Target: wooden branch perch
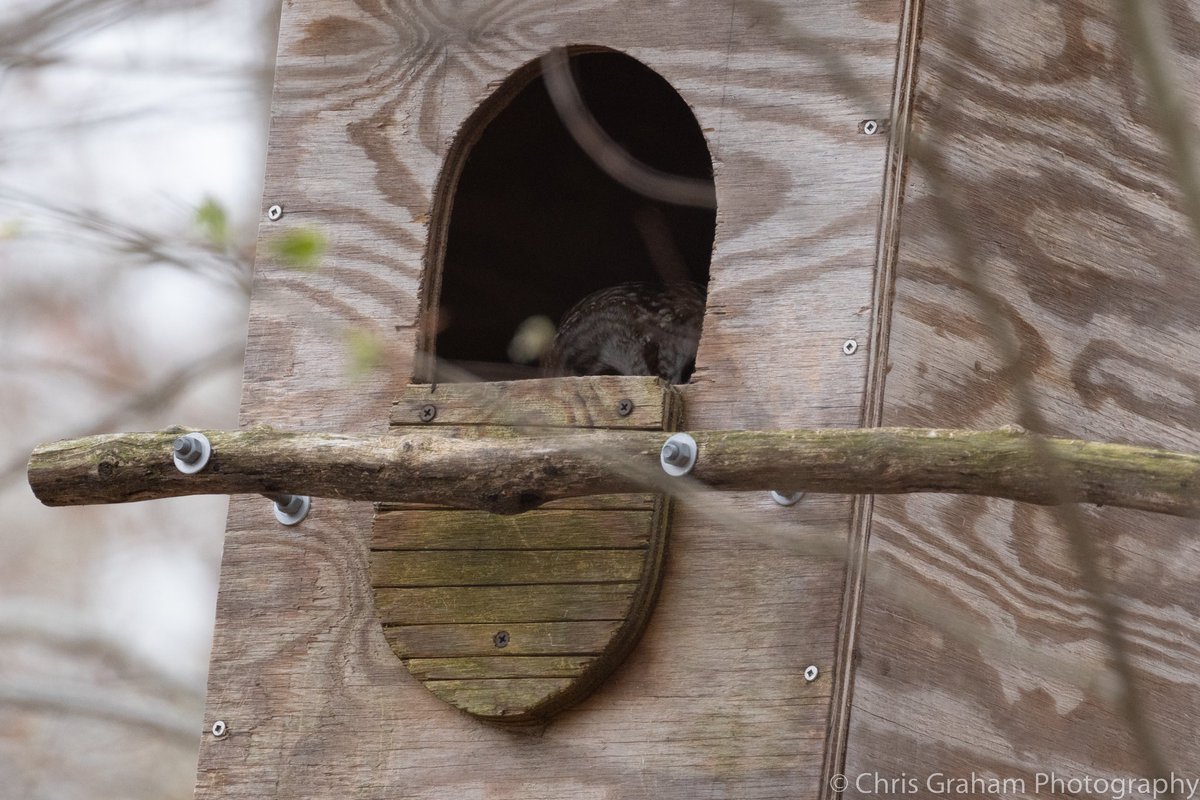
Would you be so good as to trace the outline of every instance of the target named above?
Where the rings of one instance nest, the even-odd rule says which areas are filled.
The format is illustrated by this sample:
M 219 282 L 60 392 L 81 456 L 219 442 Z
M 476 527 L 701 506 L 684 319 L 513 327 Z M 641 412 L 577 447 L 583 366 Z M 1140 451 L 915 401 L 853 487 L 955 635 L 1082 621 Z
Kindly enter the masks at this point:
M 198 474 L 182 475 L 172 463 L 172 442 L 183 430 L 102 435 L 47 444 L 34 450 L 27 473 L 35 495 L 46 505 L 113 503 L 197 494 L 288 493 L 356 500 L 420 502 L 509 513 L 523 511 L 550 500 L 587 495 L 670 489 L 673 480 L 659 470 L 659 452 L 667 433 L 595 430 L 512 438 L 454 438 L 432 430 L 382 437 L 289 432 L 257 428 L 237 432 L 203 431 L 214 447 L 211 462 Z M 691 432 L 698 444 L 698 460 L 692 475 L 710 488 L 725 490 L 797 490 L 857 494 L 936 492 L 973 494 L 1051 505 L 1066 487 L 1073 500 L 1191 517 L 1199 511 L 1200 456 L 1132 446 L 1059 439 L 1044 440 L 1073 486 L 1050 487 L 1029 436 L 1020 430 L 838 429 L 824 430 Z

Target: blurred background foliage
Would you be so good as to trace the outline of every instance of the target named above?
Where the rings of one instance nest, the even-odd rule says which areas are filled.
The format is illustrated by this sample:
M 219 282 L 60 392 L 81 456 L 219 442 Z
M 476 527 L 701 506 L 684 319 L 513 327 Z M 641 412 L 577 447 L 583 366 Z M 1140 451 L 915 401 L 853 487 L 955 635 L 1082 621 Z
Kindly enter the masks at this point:
M 104 431 L 153 429 L 172 424 L 226 428 L 236 426 L 252 259 L 258 220 L 280 0 L 8 0 L 0 6 L 0 294 L 0 777 L 0 798 L 191 798 L 200 735 L 226 500 L 215 496 L 124 506 L 46 509 L 36 502 L 23 479 L 28 452 L 37 442 Z M 285 233 L 271 248 L 298 268 L 313 269 L 325 249 L 320 233 L 300 230 Z

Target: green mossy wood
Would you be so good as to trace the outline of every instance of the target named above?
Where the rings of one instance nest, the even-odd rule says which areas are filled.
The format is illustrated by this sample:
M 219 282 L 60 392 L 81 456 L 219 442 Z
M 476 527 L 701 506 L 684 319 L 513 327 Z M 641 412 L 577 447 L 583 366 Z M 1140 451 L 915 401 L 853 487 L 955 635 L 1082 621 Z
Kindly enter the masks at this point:
M 297 433 L 262 427 L 233 432 L 205 431 L 215 449 L 211 463 L 199 473 L 185 476 L 171 463 L 171 443 L 185 428 L 146 433 L 105 434 L 41 445 L 32 453 L 27 476 L 37 498 L 51 506 L 115 503 L 200 494 L 292 493 L 351 500 L 388 501 L 388 535 L 411 537 L 403 512 L 449 507 L 512 514 L 537 508 L 544 515 L 523 517 L 520 528 L 507 527 L 495 518 L 461 516 L 470 525 L 447 533 L 444 516 L 428 516 L 423 535 L 528 537 L 548 535 L 552 511 L 653 511 L 655 503 L 637 490 L 649 486 L 673 491 L 688 488 L 659 470 L 660 430 L 592 430 L 431 424 L 424 427 L 394 428 L 391 436 Z M 1200 455 L 1139 446 L 1044 437 L 1038 445 L 1033 435 L 1012 427 L 983 431 L 917 428 L 785 430 L 693 430 L 700 455 L 691 476 L 707 489 L 730 491 L 772 489 L 857 494 L 953 493 L 1003 498 L 1041 505 L 1079 502 L 1189 517 L 1200 515 Z M 572 515 L 579 540 L 627 536 L 627 518 Z M 1047 471 L 1045 456 L 1053 456 L 1058 468 Z

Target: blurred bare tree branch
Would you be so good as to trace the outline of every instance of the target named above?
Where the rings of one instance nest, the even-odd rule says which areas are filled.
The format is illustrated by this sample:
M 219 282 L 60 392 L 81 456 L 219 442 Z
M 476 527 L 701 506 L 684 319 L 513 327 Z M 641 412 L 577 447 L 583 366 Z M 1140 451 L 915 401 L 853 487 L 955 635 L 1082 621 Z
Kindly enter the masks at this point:
M 158 426 L 171 417 L 231 425 L 235 420 L 278 15 L 278 0 L 17 0 L 0 10 L 0 293 L 0 520 L 0 726 L 19 735 L 0 738 L 0 769 L 7 791 L 26 798 L 192 797 L 224 503 L 210 501 L 127 512 L 93 508 L 65 516 L 44 517 L 18 476 L 33 442 L 51 432 Z

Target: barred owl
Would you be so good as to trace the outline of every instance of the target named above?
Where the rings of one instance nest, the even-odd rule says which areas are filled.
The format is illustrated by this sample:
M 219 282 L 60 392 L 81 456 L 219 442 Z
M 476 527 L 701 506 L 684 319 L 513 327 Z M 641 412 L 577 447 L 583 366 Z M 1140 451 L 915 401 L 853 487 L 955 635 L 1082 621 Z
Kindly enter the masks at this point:
M 645 283 L 626 283 L 595 292 L 578 303 L 564 316 L 550 351 L 547 370 L 554 375 L 654 375 L 675 384 L 685 381 L 693 370 L 704 310 L 704 297 L 699 287 L 687 282 L 663 287 Z

